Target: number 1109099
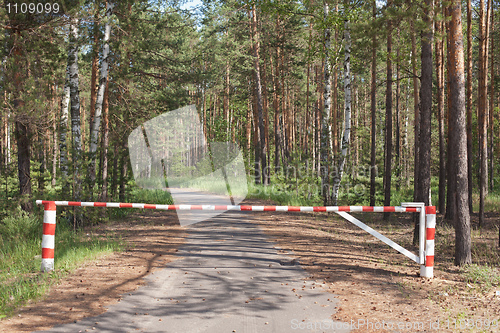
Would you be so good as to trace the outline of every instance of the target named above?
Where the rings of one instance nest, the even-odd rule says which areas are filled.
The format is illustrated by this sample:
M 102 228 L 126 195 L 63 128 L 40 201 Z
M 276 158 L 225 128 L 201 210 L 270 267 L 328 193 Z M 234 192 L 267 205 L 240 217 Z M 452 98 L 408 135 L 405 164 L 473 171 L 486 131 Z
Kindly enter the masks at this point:
M 51 13 L 56 14 L 60 11 L 60 7 L 58 3 L 17 3 L 6 3 L 5 6 L 8 14 L 20 14 L 18 13 L 25 14 L 27 13 L 32 14 L 49 14 Z

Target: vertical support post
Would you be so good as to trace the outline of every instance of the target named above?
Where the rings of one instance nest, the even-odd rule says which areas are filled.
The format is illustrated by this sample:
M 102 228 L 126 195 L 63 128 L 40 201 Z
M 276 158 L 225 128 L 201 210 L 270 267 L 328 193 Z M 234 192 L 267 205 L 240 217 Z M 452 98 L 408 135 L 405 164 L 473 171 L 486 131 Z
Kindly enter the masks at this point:
M 425 260 L 425 266 L 421 266 L 421 276 L 428 278 L 433 278 L 434 254 L 434 250 L 435 244 L 434 240 L 435 236 L 436 216 L 436 209 L 434 205 L 426 207 L 426 237 Z
M 425 263 L 425 244 L 426 216 L 426 207 L 424 203 L 421 203 L 420 207 L 419 222 L 419 255 L 421 267 L 421 271 Z
M 54 256 L 55 240 L 56 218 L 56 205 L 54 201 L 47 201 L 43 203 L 44 207 L 43 233 L 42 238 L 42 256 L 41 271 L 44 272 L 52 271 L 54 268 Z

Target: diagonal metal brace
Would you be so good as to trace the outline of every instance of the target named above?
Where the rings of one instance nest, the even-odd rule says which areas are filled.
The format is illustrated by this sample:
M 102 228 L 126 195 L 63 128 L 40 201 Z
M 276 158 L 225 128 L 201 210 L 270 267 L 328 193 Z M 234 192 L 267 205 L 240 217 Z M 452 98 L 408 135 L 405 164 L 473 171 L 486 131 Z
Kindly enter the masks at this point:
M 375 237 L 388 245 L 397 251 L 401 253 L 414 261 L 419 264 L 420 260 L 419 256 L 418 256 L 399 245 L 388 238 L 362 222 L 351 215 L 345 212 L 334 212 L 336 213 L 348 221 L 352 223 Z

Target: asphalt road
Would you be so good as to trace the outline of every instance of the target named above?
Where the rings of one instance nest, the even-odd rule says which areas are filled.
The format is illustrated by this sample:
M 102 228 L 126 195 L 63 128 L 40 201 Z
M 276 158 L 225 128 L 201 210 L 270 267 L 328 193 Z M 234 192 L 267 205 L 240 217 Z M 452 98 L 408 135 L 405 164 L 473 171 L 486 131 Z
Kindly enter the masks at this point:
M 203 222 L 188 226 L 189 236 L 185 245 L 179 249 L 178 259 L 168 264 L 166 268 L 149 275 L 146 284 L 117 303 L 108 307 L 108 311 L 98 316 L 84 319 L 75 323 L 53 327 L 52 332 L 211 332 L 215 333 L 230 332 L 348 332 L 344 329 L 336 329 L 343 324 L 330 320 L 338 300 L 331 294 L 327 293 L 319 283 L 305 280 L 307 275 L 298 263 L 293 263 L 290 256 L 278 253 L 277 247 L 251 220 L 259 217 L 249 212 L 227 212 Z

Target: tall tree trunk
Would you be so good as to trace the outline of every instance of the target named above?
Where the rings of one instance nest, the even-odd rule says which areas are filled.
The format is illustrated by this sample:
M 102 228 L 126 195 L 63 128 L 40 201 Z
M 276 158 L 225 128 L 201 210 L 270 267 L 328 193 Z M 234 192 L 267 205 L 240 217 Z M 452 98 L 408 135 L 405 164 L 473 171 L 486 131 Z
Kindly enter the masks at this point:
M 18 168 L 19 193 L 22 198 L 21 207 L 24 211 L 29 212 L 33 211 L 33 204 L 31 200 L 32 192 L 31 184 L 30 161 L 31 132 L 29 124 L 31 120 L 23 114 L 22 109 L 25 104 L 21 98 L 22 90 L 22 79 L 21 70 L 17 69 L 14 74 L 13 84 L 14 82 L 13 106 L 17 113 L 15 120 L 15 130 L 14 134 L 17 142 Z M 18 63 L 22 63 L 23 52 L 20 39 L 22 38 L 19 30 L 13 31 L 14 41 L 14 45 L 11 51 Z
M 106 11 L 106 15 L 107 19 L 104 31 L 103 48 L 100 74 L 99 87 L 97 97 L 95 115 L 91 130 L 90 139 L 91 140 L 89 152 L 90 162 L 89 173 L 90 183 L 89 190 L 91 196 L 94 187 L 96 176 L 96 171 L 95 167 L 97 154 L 96 153 L 98 145 L 98 139 L 101 120 L 104 95 L 106 84 L 108 79 L 109 53 L 110 49 L 109 42 L 111 30 L 110 21 L 114 5 L 112 0 L 107 0 Z
M 456 207 L 455 248 L 455 264 L 460 266 L 472 263 L 471 254 L 471 240 L 470 219 L 468 197 L 467 154 L 465 116 L 465 92 L 463 42 L 461 18 L 461 1 L 457 0 L 453 0 L 450 6 L 449 11 L 451 18 L 449 25 L 448 37 L 450 42 L 448 51 L 451 65 L 449 68 L 450 78 L 450 137 L 451 147 L 454 157 L 452 161 L 453 165 L 451 169 L 456 176 L 455 180 L 456 182 L 454 200 Z
M 371 156 L 370 179 L 370 206 L 375 206 L 376 178 L 377 173 L 376 158 L 376 72 L 377 60 L 376 56 L 377 38 L 375 32 L 372 37 L 372 52 L 371 75 Z M 373 2 L 373 18 L 376 19 L 376 13 L 377 9 L 375 0 Z
M 350 140 L 351 120 L 351 77 L 350 66 L 351 44 L 349 21 L 345 21 L 344 24 L 344 91 L 345 98 L 344 113 L 344 131 L 341 146 L 341 153 L 338 171 L 334 176 L 333 183 L 333 189 L 332 204 L 337 205 L 339 189 L 344 170 L 346 158 Z
M 430 206 L 430 186 L 431 132 L 432 98 L 432 57 L 433 25 L 432 19 L 433 11 L 433 0 L 425 0 L 423 22 L 424 20 L 424 27 L 422 32 L 421 45 L 421 67 L 420 112 L 420 125 L 418 169 L 418 190 L 415 198 L 417 202 L 424 202 L 426 206 Z M 419 220 L 416 219 L 413 243 L 418 244 L 419 234 L 418 230 Z
M 120 178 L 119 197 L 119 201 L 124 203 L 125 199 L 125 188 L 127 180 L 128 162 L 128 158 L 127 149 L 125 145 L 125 143 L 121 148 L 121 153 Z
M 68 55 L 69 80 L 71 108 L 71 121 L 72 143 L 73 159 L 72 157 L 73 171 L 73 199 L 79 202 L 82 198 L 82 190 L 81 183 L 82 177 L 81 172 L 82 158 L 80 110 L 79 81 L 78 54 L 78 20 L 72 17 L 70 25 L 70 47 Z M 82 222 L 80 214 L 75 210 L 74 221 L 74 228 L 82 227 Z
M 392 138 L 393 126 L 392 103 L 392 86 L 393 82 L 392 75 L 393 75 L 392 68 L 392 21 L 389 19 L 387 23 L 388 28 L 387 39 L 387 66 L 386 101 L 386 117 L 385 122 L 386 126 L 385 131 L 385 151 L 384 174 L 384 206 L 391 206 L 391 193 L 392 171 Z M 389 217 L 390 213 L 384 213 L 384 220 Z M 387 6 L 392 7 L 392 1 L 388 1 Z
M 395 98 L 396 102 L 395 113 L 395 146 L 396 144 L 395 150 L 396 154 L 395 158 L 396 176 L 397 180 L 396 187 L 398 192 L 400 190 L 401 178 L 401 154 L 400 119 L 400 96 L 401 92 L 400 75 L 400 48 L 398 44 L 396 55 L 397 62 L 396 67 L 396 94 Z M 400 30 L 398 27 L 398 31 L 397 35 L 399 41 L 400 38 Z
M 418 177 L 419 139 L 420 124 L 419 111 L 419 95 L 418 84 L 417 65 L 416 34 L 413 19 L 410 19 L 411 34 L 411 49 L 412 47 L 411 56 L 412 73 L 413 81 L 413 90 L 414 112 L 414 197 L 416 200 L 415 196 L 418 191 Z
M 100 200 L 104 202 L 108 200 L 108 158 L 109 136 L 109 80 L 106 83 L 106 88 L 104 97 L 103 110 L 103 138 L 102 149 L 103 147 L 102 156 L 102 187 L 100 196 Z
M 261 77 L 260 63 L 260 45 L 258 33 L 256 8 L 255 3 L 252 9 L 252 34 L 254 46 L 254 62 L 256 99 L 258 119 L 258 124 L 255 125 L 259 127 L 259 134 L 258 149 L 256 146 L 256 155 L 260 154 L 260 164 L 262 180 L 262 184 L 267 186 L 269 183 L 269 169 L 267 165 L 267 147 L 264 124 L 264 118 Z
M 438 209 L 440 213 L 445 213 L 446 191 L 446 150 L 445 127 L 445 115 L 444 111 L 445 103 L 444 80 L 444 42 L 442 37 L 436 39 L 435 46 L 436 44 L 436 64 L 437 86 L 437 112 L 439 135 L 439 178 Z M 441 20 L 435 22 L 437 35 L 441 36 L 443 32 L 443 26 L 444 22 Z
M 258 125 L 259 123 L 256 87 L 254 87 L 252 97 L 253 124 L 253 129 L 254 129 L 253 133 L 254 159 L 254 172 L 255 184 L 262 184 L 261 165 L 260 142 L 259 143 L 260 137 L 260 130 Z
M 31 136 L 29 124 L 26 123 L 26 119 L 16 119 L 15 124 L 15 136 L 17 143 L 18 168 L 19 188 L 19 192 L 22 197 L 21 207 L 24 211 L 31 212 L 33 209 L 33 205 L 31 199 L 32 194 L 30 166 L 31 166 L 31 156 L 30 152 L 31 144 Z M 22 106 L 22 103 L 17 105 Z
M 119 175 L 118 169 L 119 151 L 118 149 L 119 145 L 115 143 L 113 150 L 113 161 L 112 180 L 110 190 L 112 200 L 116 200 L 116 192 L 118 185 L 118 173 Z
M 53 188 L 56 186 L 57 172 L 57 166 L 58 138 L 57 133 L 58 135 L 57 128 L 57 114 L 58 113 L 54 112 L 53 123 L 53 136 L 52 140 L 53 144 L 53 148 L 52 173 L 52 179 L 51 184 Z M 55 86 L 53 92 L 55 96 Z M 54 100 L 58 98 L 54 96 Z
M 447 82 L 446 86 L 447 92 L 447 119 L 448 125 L 447 134 L 448 138 L 447 151 L 448 158 L 447 169 L 447 198 L 445 219 L 451 222 L 455 227 L 456 221 L 457 210 L 456 199 L 456 194 L 457 176 L 455 173 L 455 161 L 456 157 L 453 151 L 453 144 L 450 139 L 451 132 L 454 131 L 453 124 L 450 120 L 451 118 L 451 77 L 450 70 L 446 70 L 447 78 Z M 447 44 L 447 69 L 451 68 L 452 64 L 452 58 L 449 50 L 451 41 L 449 37 L 450 25 L 451 23 L 447 20 L 445 24 L 448 33 Z M 449 4 L 445 8 L 445 17 L 450 17 L 451 15 Z M 469 192 L 469 185 L 468 190 Z
M 68 179 L 68 167 L 67 144 L 67 137 L 68 121 L 70 98 L 70 84 L 69 67 L 67 67 L 66 72 L 66 79 L 61 100 L 61 110 L 59 126 L 60 130 L 59 142 L 60 158 L 60 165 L 62 180 L 62 185 L 63 193 L 68 193 L 69 186 Z
M 468 188 L 469 208 L 471 215 L 473 212 L 472 192 L 473 190 L 473 172 L 472 155 L 473 157 L 472 148 L 472 70 L 473 66 L 472 59 L 472 11 L 471 0 L 467 0 L 467 80 L 466 101 L 467 123 L 467 153 L 469 157 L 468 160 Z
M 310 106 L 310 92 L 311 62 L 311 58 L 309 55 L 311 51 L 312 43 L 312 28 L 313 24 L 311 19 L 309 26 L 309 33 L 308 46 L 307 67 L 306 90 L 306 116 L 305 125 L 306 129 L 305 138 L 305 149 L 304 149 L 306 156 L 311 156 L 309 149 L 311 148 L 309 143 L 312 125 L 311 121 Z M 306 160 L 306 163 L 309 163 L 309 160 Z M 308 166 L 305 167 L 308 168 Z
M 325 58 L 324 63 L 324 93 L 323 97 L 324 103 L 321 118 L 321 126 L 320 155 L 321 165 L 320 169 L 321 177 L 321 193 L 323 197 L 324 203 L 327 206 L 332 205 L 332 199 L 330 195 L 330 176 L 329 178 L 330 170 L 330 145 L 331 129 L 330 125 L 331 103 L 331 90 L 330 57 L 331 32 L 329 27 L 327 26 L 324 31 L 324 53 Z M 329 16 L 330 12 L 328 3 L 325 0 L 323 4 L 324 14 L 324 18 L 326 21 Z
M 97 86 L 98 64 L 99 60 L 98 39 L 99 41 L 98 16 L 99 11 L 98 9 L 99 5 L 97 0 L 96 3 L 96 13 L 94 16 L 94 27 L 93 32 L 94 36 L 93 51 L 93 55 L 91 69 L 90 92 L 90 109 L 89 124 L 89 128 L 91 128 L 94 121 L 96 104 L 97 98 Z
M 493 188 L 494 186 L 494 146 L 495 142 L 494 137 L 494 117 L 495 81 L 495 58 L 494 39 L 492 36 L 491 41 L 490 53 L 491 55 L 490 75 L 491 79 L 490 97 L 489 108 L 489 145 L 488 143 L 489 151 L 488 155 L 489 157 L 489 165 L 490 187 Z M 494 31 L 494 16 L 491 0 L 489 2 L 489 7 L 492 11 L 490 28 L 490 35 L 493 35 Z
M 485 10 L 485 0 L 480 0 L 480 7 L 479 16 L 480 20 L 479 29 L 479 41 L 478 78 L 478 105 L 479 127 L 480 173 L 479 182 L 480 195 L 479 212 L 479 228 L 484 222 L 484 210 L 485 198 L 488 194 L 488 144 L 488 106 L 487 90 L 488 66 L 488 42 L 489 18 L 490 8 Z

